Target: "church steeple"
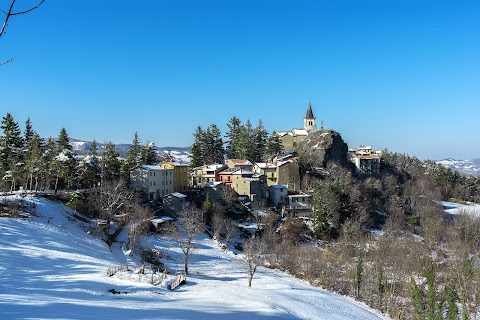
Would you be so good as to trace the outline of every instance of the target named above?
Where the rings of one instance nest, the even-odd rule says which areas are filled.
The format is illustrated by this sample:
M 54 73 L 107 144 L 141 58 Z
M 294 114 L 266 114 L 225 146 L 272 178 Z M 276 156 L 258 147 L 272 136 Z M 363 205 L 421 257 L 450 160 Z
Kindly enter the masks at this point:
M 304 129 L 308 132 L 316 130 L 315 118 L 311 107 L 311 103 L 309 102 L 305 118 L 304 119 Z

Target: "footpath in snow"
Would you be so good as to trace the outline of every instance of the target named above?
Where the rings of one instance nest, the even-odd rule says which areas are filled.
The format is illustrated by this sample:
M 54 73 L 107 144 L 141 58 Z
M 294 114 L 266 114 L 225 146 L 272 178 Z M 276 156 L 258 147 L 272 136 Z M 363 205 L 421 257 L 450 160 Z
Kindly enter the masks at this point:
M 106 243 L 86 233 L 87 223 L 79 222 L 72 218 L 72 211 L 61 204 L 47 200 L 28 197 L 24 200 L 36 207 L 36 215 L 23 219 L 0 218 L 0 319 L 204 319 L 355 319 L 364 320 L 388 318 L 366 306 L 351 299 L 316 288 L 281 271 L 259 268 L 253 280 L 252 288 L 248 288 L 246 268 L 240 256 L 220 250 L 214 241 L 203 235 L 198 238 L 198 247 L 191 261 L 187 284 L 171 292 L 162 285 L 153 286 L 142 276 L 126 272 L 110 277 L 105 276 L 109 266 L 135 262 L 134 258 L 124 255 L 121 244 L 117 243 L 110 249 Z M 180 250 L 167 240 L 154 236 L 145 239 L 144 243 L 165 253 L 167 269 L 174 271 L 181 269 Z M 111 294 L 110 289 L 127 294 Z

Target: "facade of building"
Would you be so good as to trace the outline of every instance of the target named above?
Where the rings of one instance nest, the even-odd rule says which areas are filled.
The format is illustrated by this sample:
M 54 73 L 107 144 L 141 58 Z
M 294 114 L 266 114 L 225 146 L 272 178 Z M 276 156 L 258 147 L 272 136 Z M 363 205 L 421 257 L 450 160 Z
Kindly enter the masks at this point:
M 300 192 L 289 192 L 286 200 L 286 204 L 284 210 L 284 215 L 296 217 L 311 217 L 313 213 L 313 209 L 311 203 L 311 195 Z
M 193 169 L 193 186 L 202 186 L 210 182 L 219 181 L 219 173 L 227 168 L 227 165 L 223 164 L 213 164 L 211 165 L 207 165 L 199 167 Z
M 354 164 L 356 168 L 356 172 L 360 174 L 373 175 L 378 174 L 380 169 L 380 165 L 381 151 L 377 151 L 373 150 L 371 146 L 362 146 L 354 148 L 349 148 L 348 154 L 350 162 Z
M 260 174 L 253 174 L 253 172 L 249 172 L 252 174 L 243 174 L 239 172 L 233 175 L 234 180 L 232 186 L 239 196 L 248 196 L 251 202 L 266 200 L 268 196 L 267 182 L 265 176 Z
M 175 192 L 172 193 L 167 195 L 163 197 L 163 204 L 164 214 L 172 216 L 174 216 L 184 208 L 188 203 L 186 200 L 187 196 L 181 193 Z
M 173 176 L 174 178 L 173 183 L 174 187 L 173 188 L 173 192 L 183 192 L 187 190 L 189 182 L 188 164 L 173 162 L 165 162 L 160 165 L 163 167 L 173 169 Z
M 151 166 L 143 165 L 132 170 L 130 174 L 131 186 L 136 189 L 141 190 L 147 195 L 149 200 L 159 200 L 166 195 L 173 192 L 173 169 L 157 166 Z
M 284 205 L 286 204 L 287 194 L 288 196 L 288 191 L 287 186 L 283 185 L 273 185 L 269 187 L 269 198 L 272 203 L 275 207 L 280 208 Z
M 307 137 L 309 132 L 317 130 L 316 123 L 316 118 L 313 114 L 312 108 L 310 103 L 308 104 L 306 115 L 304 118 L 304 127 L 300 129 L 293 129 L 289 131 L 284 131 L 278 132 L 282 142 L 283 149 L 286 151 L 296 151 L 299 144 L 301 142 Z
M 253 171 L 266 176 L 267 182 L 268 187 L 279 184 L 286 185 L 290 191 L 300 190 L 300 179 L 299 166 L 296 162 L 291 160 L 281 161 L 273 163 L 256 163 L 253 167 Z

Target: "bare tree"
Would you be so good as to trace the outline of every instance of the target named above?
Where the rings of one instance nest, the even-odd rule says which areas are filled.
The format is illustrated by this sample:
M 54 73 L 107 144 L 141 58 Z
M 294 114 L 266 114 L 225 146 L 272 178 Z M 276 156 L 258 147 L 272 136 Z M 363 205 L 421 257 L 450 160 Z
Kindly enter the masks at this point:
M 213 232 L 213 236 L 215 240 L 219 241 L 220 239 L 220 234 L 224 226 L 225 217 L 224 216 L 224 207 L 216 203 L 213 207 L 212 224 Z
M 14 11 L 14 8 L 16 0 L 11 0 L 11 2 L 9 6 L 7 11 L 0 9 L 0 11 L 4 13 L 5 15 L 4 21 L 0 30 L 0 38 L 5 32 L 5 30 L 11 17 L 20 15 L 25 14 L 34 10 L 38 8 L 45 0 L 42 0 L 35 5 L 26 9 L 24 9 L 20 11 Z M 12 58 L 0 63 L 0 65 L 6 64 L 12 60 Z
M 226 186 L 227 187 L 223 188 L 222 194 L 222 198 L 227 205 L 230 206 L 232 205 L 237 198 L 238 196 L 236 192 L 233 188 Z
M 261 265 L 263 257 L 264 249 L 264 243 L 261 239 L 255 238 L 249 238 L 244 244 L 243 250 L 245 257 L 245 262 L 247 266 L 248 270 L 248 286 L 251 287 L 253 278 L 257 268 L 257 266 Z
M 225 237 L 225 242 L 228 243 L 233 237 L 237 235 L 238 229 L 230 218 L 226 218 L 224 219 Z
M 127 208 L 127 223 L 129 242 L 128 241 L 129 246 L 130 254 L 133 255 L 139 239 L 143 235 L 147 233 L 149 229 L 149 225 L 148 221 L 152 216 L 151 212 L 147 209 L 138 204 L 134 203 Z
M 188 275 L 189 258 L 193 251 L 195 244 L 195 239 L 196 235 L 200 232 L 203 225 L 202 212 L 201 210 L 194 207 L 188 207 L 177 213 L 178 221 L 175 225 L 171 225 L 173 229 L 171 233 L 173 239 L 181 249 L 183 254 L 184 270 L 185 275 Z

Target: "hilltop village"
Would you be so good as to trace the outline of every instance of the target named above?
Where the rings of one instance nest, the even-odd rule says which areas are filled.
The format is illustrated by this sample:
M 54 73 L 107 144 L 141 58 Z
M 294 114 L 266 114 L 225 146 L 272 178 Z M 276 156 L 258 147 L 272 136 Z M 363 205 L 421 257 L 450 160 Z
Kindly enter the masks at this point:
M 248 208 L 271 208 L 280 211 L 282 216 L 301 217 L 312 217 L 312 211 L 311 191 L 306 186 L 302 186 L 301 168 L 299 162 L 299 156 L 302 146 L 315 140 L 317 145 L 307 147 L 311 150 L 318 150 L 317 153 L 330 151 L 331 146 L 327 141 L 330 136 L 338 134 L 331 130 L 323 129 L 323 120 L 320 129 L 317 129 L 317 121 L 309 102 L 303 122 L 303 128 L 294 128 L 288 131 L 279 131 L 275 133 L 281 142 L 281 152 L 273 155 L 261 162 L 252 162 L 247 159 L 226 159 L 221 163 L 209 163 L 193 168 L 189 164 L 172 161 L 163 162 L 156 165 L 141 165 L 131 171 L 130 178 L 131 184 L 134 188 L 142 190 L 151 201 L 159 201 L 163 203 L 163 207 L 166 214 L 173 214 L 189 203 L 186 191 L 192 188 L 203 188 L 208 196 L 210 201 L 215 202 L 225 197 L 224 193 L 231 193 L 230 197 L 235 196 Z M 345 150 L 330 160 L 342 162 L 348 161 L 353 164 L 352 168 L 359 174 L 368 175 L 374 175 L 379 173 L 381 152 L 373 150 L 369 145 Z M 317 163 L 315 167 L 321 167 L 323 163 Z

